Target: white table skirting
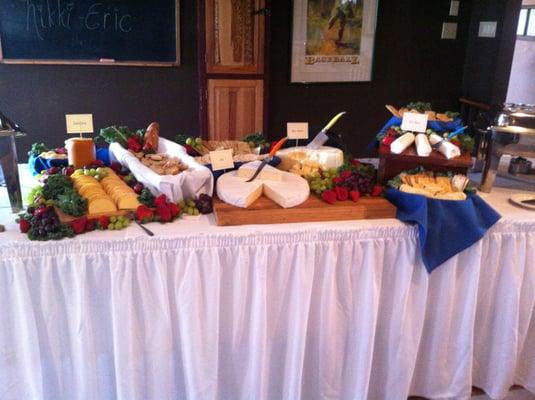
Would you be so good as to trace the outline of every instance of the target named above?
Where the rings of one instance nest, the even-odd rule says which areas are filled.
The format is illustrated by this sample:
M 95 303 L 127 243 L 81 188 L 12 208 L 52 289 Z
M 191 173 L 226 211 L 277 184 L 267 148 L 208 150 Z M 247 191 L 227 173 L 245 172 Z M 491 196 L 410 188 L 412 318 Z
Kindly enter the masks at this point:
M 409 394 L 438 399 L 468 399 L 473 385 L 484 389 L 492 398 L 503 398 L 511 385 L 518 384 L 535 393 L 535 217 L 508 208 L 502 200 L 493 204 L 502 213 L 511 212 L 480 241 L 428 275 L 420 259 L 416 229 L 394 220 L 218 228 L 209 217 L 180 221 L 170 225 L 150 224 L 157 236 L 151 239 L 134 226 L 120 232 L 93 232 L 73 239 L 50 243 L 28 242 L 9 225 L 0 244 L 0 400 L 122 399 L 128 400 L 167 399 L 405 399 Z
M 524 231 L 494 231 L 428 276 L 416 252 L 417 240 L 414 229 L 376 229 L 368 231 L 333 231 L 247 236 L 228 235 L 186 239 L 141 239 L 110 242 L 77 242 L 75 246 L 66 241 L 39 246 L 22 244 L 4 252 L 0 266 L 0 398 L 5 399 L 378 399 L 404 399 L 409 393 L 435 398 L 466 398 L 474 384 L 500 399 L 514 382 L 535 392 L 535 248 L 535 232 L 529 227 Z

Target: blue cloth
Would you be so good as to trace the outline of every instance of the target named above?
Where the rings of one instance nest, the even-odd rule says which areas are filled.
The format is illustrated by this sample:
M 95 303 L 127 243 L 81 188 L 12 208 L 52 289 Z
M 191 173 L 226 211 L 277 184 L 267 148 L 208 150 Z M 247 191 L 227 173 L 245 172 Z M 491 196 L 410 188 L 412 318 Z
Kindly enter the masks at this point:
M 480 240 L 489 228 L 495 224 L 501 217 L 496 211 L 477 195 L 469 196 L 465 201 L 441 200 L 432 199 L 422 196 L 403 192 L 390 188 L 385 191 L 385 197 L 397 207 L 397 218 L 405 222 L 418 224 L 419 243 L 423 261 L 426 268 L 429 273 L 449 259 Z
M 33 155 L 29 157 L 28 163 L 30 170 L 33 175 L 37 175 L 43 170 L 53 167 L 62 167 L 68 165 L 68 159 L 48 159 L 38 156 L 33 156 Z M 103 161 L 105 165 L 110 166 L 110 161 L 108 148 L 97 148 L 96 153 L 96 159 Z

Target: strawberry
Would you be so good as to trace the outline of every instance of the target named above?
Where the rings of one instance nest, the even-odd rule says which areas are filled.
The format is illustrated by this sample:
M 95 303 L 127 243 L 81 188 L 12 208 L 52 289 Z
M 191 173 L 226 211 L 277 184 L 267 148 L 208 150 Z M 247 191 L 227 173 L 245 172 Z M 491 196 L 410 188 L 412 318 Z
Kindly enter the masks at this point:
M 452 139 L 450 142 L 459 148 L 461 148 L 462 144 L 461 143 L 458 139 Z
M 342 171 L 340 175 L 343 179 L 347 179 L 347 178 L 351 177 L 352 174 L 351 171 L 347 170 L 343 171 Z
M 87 217 L 81 217 L 69 223 L 75 234 L 80 234 L 85 232 L 85 228 L 87 223 Z
M 137 136 L 132 136 L 128 138 L 127 143 L 127 148 L 137 153 L 141 151 L 142 147 L 138 140 Z
M 100 216 L 98 219 L 98 223 L 101 229 L 107 229 L 109 224 L 109 217 L 105 216 Z
M 168 203 L 167 205 L 170 211 L 173 218 L 177 217 L 180 213 L 180 208 L 177 204 L 173 203 Z
M 19 224 L 20 232 L 22 233 L 26 233 L 30 230 L 31 226 L 30 222 L 25 219 L 21 218 L 20 219 Z
M 168 200 L 165 194 L 162 194 L 160 195 L 154 199 L 154 203 L 156 207 L 161 206 L 166 206 L 168 201 Z
M 348 189 L 345 187 L 337 186 L 339 187 L 335 187 L 334 192 L 335 190 L 337 200 L 341 201 L 345 201 L 348 200 Z
M 160 218 L 161 222 L 169 222 L 173 219 L 172 214 L 170 208 L 166 205 L 157 205 L 156 209 L 156 213 Z
M 62 170 L 63 175 L 70 176 L 74 173 L 75 170 L 74 167 L 70 166 L 66 167 Z
M 332 179 L 332 182 L 336 185 L 338 185 L 344 182 L 344 179 L 341 177 L 336 177 Z
M 331 204 L 331 205 L 336 203 L 337 196 L 335 191 L 333 190 L 327 190 L 322 193 L 322 199 L 329 204 Z
M 377 197 L 378 196 L 382 193 L 383 189 L 381 185 L 375 185 L 372 191 L 371 196 Z
M 89 218 L 86 223 L 85 228 L 86 232 L 89 232 L 94 230 L 95 228 L 95 220 L 91 220 Z
M 139 205 L 136 211 L 136 214 L 137 218 L 140 222 L 145 223 L 152 221 L 154 216 L 153 212 L 146 206 L 144 205 Z
M 358 191 L 354 191 L 354 190 L 349 192 L 349 196 L 353 202 L 357 202 L 360 198 L 360 192 Z
M 386 135 L 382 140 L 382 144 L 386 146 L 390 146 L 395 139 L 395 137 L 390 135 Z
M 360 166 L 361 162 L 359 160 L 355 159 L 351 159 L 350 162 L 353 166 Z

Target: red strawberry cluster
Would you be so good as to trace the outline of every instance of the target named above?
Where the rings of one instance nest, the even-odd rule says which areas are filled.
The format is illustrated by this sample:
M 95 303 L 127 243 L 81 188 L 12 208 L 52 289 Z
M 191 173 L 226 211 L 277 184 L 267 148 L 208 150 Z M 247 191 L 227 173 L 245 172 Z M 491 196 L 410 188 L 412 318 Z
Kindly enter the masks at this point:
M 381 142 L 382 144 L 386 146 L 390 146 L 393 141 L 399 136 L 399 134 L 395 129 L 391 128 L 389 128 L 386 133 Z
M 143 204 L 138 206 L 136 214 L 137 219 L 142 223 L 145 223 L 153 221 L 159 221 L 163 223 L 170 222 L 179 217 L 180 213 L 180 209 L 177 204 L 170 202 L 165 194 L 162 194 L 154 199 L 155 208 L 152 209 Z
M 133 135 L 129 137 L 127 141 L 127 148 L 132 151 L 138 153 L 136 152 L 140 152 L 142 149 L 142 145 L 138 136 L 137 135 Z

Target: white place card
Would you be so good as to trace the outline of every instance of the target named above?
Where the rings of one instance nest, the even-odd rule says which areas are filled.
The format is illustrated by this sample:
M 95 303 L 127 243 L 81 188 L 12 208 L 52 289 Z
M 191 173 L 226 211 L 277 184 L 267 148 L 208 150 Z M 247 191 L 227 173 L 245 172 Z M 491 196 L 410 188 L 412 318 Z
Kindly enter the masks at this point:
M 404 112 L 401 127 L 402 130 L 412 132 L 416 132 L 425 133 L 427 128 L 428 116 L 427 114 Z
M 94 133 L 93 122 L 93 114 L 66 114 L 66 121 L 67 133 L 69 134 Z
M 215 171 L 229 169 L 234 169 L 233 153 L 233 149 L 226 149 L 224 150 L 219 150 L 210 152 L 209 154 L 211 162 L 212 170 Z
M 309 134 L 308 130 L 309 126 L 308 122 L 288 122 L 287 125 L 287 137 L 290 139 L 308 139 L 309 135 Z

